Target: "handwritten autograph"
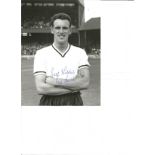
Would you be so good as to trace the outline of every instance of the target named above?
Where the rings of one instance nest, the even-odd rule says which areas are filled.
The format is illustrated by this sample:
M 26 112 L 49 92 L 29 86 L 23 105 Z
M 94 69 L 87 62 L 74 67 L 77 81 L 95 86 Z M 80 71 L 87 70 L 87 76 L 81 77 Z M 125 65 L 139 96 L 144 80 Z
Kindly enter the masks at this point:
M 73 80 L 69 78 L 69 75 L 74 75 L 75 73 L 76 72 L 72 69 L 68 69 L 66 65 L 64 68 L 57 72 L 53 72 L 52 75 L 56 80 L 57 85 L 58 84 L 62 84 L 70 81 Z M 65 78 L 62 79 L 61 76 L 64 76 L 65 74 Z

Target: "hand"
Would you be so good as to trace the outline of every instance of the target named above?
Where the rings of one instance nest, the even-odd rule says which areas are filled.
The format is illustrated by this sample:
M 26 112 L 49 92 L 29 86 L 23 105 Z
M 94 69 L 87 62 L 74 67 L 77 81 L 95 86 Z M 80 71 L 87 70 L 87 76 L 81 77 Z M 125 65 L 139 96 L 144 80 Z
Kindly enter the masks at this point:
M 49 76 L 47 77 L 46 78 L 46 83 L 50 84 L 54 86 L 62 85 L 63 82 L 64 84 L 64 80 L 63 79 L 53 78 Z
M 53 85 L 57 84 L 56 83 L 56 80 L 53 78 L 49 76 L 47 77 L 46 78 L 46 83 Z

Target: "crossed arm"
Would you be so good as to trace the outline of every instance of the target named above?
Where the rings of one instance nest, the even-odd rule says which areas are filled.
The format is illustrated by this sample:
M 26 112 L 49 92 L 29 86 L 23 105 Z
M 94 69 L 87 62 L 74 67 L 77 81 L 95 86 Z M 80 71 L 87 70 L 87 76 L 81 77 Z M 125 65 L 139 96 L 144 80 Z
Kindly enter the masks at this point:
M 50 84 L 46 83 L 46 75 L 41 74 L 39 75 L 35 75 L 35 81 L 36 87 L 38 94 L 43 95 L 57 95 L 64 94 L 72 92 L 71 90 L 62 88 L 56 87 Z
M 90 68 L 87 67 L 79 69 L 78 74 L 76 77 L 76 78 L 70 80 L 62 79 L 55 79 L 51 77 L 46 77 L 46 75 L 35 75 L 35 79 L 36 87 L 38 94 L 55 95 L 65 94 L 68 93 L 81 90 L 83 89 L 87 89 L 89 85 L 89 69 Z

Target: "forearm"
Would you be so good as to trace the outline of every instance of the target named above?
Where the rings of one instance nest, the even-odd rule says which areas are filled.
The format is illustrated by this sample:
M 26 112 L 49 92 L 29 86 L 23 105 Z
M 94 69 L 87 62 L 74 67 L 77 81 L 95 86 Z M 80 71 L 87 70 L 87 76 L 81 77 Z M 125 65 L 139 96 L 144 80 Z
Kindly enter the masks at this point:
M 43 95 L 59 95 L 69 93 L 73 91 L 70 90 L 65 88 L 55 87 L 49 84 L 45 83 L 42 84 L 42 85 L 37 88 L 37 90 L 38 94 Z
M 70 89 L 71 90 L 76 91 L 84 89 L 87 89 L 89 84 L 89 79 L 83 78 L 79 76 L 78 76 L 74 79 L 69 79 L 71 80 L 65 79 L 54 79 L 50 78 L 50 80 L 47 80 L 47 83 L 51 84 L 58 88 Z
M 87 89 L 89 84 L 89 81 L 86 79 L 80 77 L 70 80 L 63 80 L 61 79 L 57 80 L 56 85 L 58 87 L 65 88 L 73 90 L 78 90 Z
M 44 74 L 35 74 L 35 81 L 36 87 L 38 94 L 43 95 L 59 95 L 68 93 L 72 92 L 71 90 L 64 88 L 56 87 L 53 85 L 48 84 L 46 81 L 46 75 Z

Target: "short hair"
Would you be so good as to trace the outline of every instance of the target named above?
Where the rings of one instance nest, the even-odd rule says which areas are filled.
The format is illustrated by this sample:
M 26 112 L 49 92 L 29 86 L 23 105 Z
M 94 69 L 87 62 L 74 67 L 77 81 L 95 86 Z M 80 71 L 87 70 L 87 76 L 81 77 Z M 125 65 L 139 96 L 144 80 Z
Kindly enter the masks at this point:
M 56 14 L 51 17 L 50 26 L 53 26 L 54 24 L 54 22 L 56 19 L 67 20 L 69 21 L 71 27 L 71 18 L 68 14 L 64 13 L 58 13 Z

